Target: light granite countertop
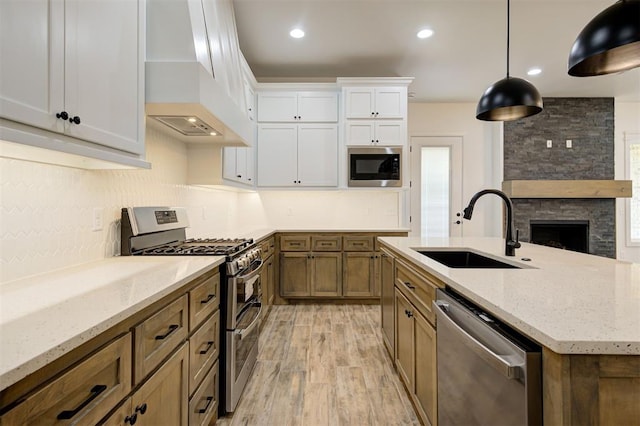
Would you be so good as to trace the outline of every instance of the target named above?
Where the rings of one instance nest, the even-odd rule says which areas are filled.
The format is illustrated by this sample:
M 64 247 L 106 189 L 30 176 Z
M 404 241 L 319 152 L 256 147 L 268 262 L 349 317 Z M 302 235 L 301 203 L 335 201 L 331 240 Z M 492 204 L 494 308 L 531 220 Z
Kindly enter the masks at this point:
M 504 240 L 499 238 L 456 238 L 434 239 L 383 237 L 382 242 L 486 310 L 544 346 L 559 354 L 601 354 L 640 355 L 640 265 L 601 257 L 525 243 L 517 250 L 515 257 L 504 257 Z M 417 252 L 421 248 L 431 249 L 440 248 L 447 249 L 462 248 L 517 265 L 524 269 L 457 269 L 447 267 Z
M 137 256 L 110 258 L 27 278 L 0 284 L 0 390 L 4 389 L 132 315 L 206 272 L 218 267 L 225 259 L 221 256 Z

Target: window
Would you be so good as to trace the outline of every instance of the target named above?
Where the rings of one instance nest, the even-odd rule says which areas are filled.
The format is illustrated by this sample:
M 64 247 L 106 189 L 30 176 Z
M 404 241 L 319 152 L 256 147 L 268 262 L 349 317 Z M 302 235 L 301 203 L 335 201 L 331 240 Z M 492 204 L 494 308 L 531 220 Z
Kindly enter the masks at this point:
M 627 199 L 626 206 L 627 228 L 627 246 L 640 246 L 640 134 L 625 134 L 625 145 L 627 158 L 626 171 L 626 179 L 632 180 L 632 198 Z

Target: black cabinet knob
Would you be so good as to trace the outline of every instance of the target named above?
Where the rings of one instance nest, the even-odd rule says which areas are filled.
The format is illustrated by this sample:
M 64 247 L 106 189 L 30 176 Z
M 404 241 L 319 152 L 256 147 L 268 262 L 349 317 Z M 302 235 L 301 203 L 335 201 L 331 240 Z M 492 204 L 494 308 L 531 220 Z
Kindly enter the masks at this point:
M 66 111 L 62 111 L 62 112 L 56 114 L 56 118 L 66 120 L 69 118 L 68 113 Z
M 134 425 L 137 421 L 137 413 L 136 415 L 135 413 L 130 416 L 126 416 L 124 420 L 125 425 L 127 423 L 131 425 Z
M 239 175 L 236 175 L 237 178 L 241 178 L 243 176 Z
M 72 123 L 78 125 L 82 122 L 81 121 L 79 116 L 73 116 L 75 117 L 71 117 L 67 120 Z
M 458 220 L 454 223 L 457 224 L 458 224 L 458 225 L 462 223 L 460 222 L 462 221 Z
M 143 415 L 146 413 L 147 409 L 147 403 L 143 403 L 141 406 L 137 406 L 135 409 L 135 412 L 139 412 L 142 416 Z

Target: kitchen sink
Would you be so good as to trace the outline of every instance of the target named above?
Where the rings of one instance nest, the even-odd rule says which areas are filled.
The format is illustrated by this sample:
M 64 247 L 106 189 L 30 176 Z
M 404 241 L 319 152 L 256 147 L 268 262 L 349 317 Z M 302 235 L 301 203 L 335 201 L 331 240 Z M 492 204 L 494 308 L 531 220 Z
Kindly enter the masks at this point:
M 430 250 L 426 251 L 420 250 L 416 250 L 421 254 L 434 260 L 450 268 L 475 268 L 498 269 L 521 269 L 520 267 L 493 259 L 474 252 L 468 251 L 440 250 Z

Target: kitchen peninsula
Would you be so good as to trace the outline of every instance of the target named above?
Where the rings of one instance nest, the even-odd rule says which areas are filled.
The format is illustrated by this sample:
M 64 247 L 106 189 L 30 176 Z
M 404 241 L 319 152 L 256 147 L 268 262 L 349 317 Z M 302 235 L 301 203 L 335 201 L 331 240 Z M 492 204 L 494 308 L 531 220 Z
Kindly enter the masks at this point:
M 449 287 L 542 346 L 542 388 L 544 424 L 630 424 L 640 417 L 640 265 L 600 257 L 524 243 L 512 258 L 504 256 L 504 240 L 497 238 L 465 238 L 433 239 L 384 237 L 380 239 L 382 250 L 399 263 L 420 274 L 437 287 Z M 417 250 L 464 250 L 474 252 L 519 267 L 511 269 L 480 269 L 450 268 L 419 253 Z M 385 296 L 383 284 L 383 329 L 384 325 Z M 403 276 L 393 280 L 401 285 Z M 435 297 L 435 291 L 426 293 Z

